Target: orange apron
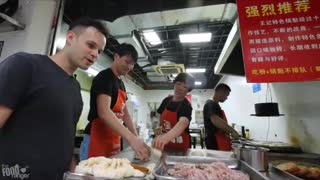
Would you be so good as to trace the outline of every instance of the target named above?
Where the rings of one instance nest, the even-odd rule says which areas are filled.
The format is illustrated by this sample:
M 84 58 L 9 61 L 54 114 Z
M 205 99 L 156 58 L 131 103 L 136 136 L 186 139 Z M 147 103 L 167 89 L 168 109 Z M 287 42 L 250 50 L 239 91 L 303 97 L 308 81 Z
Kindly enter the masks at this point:
M 168 110 L 167 107 L 170 104 L 171 100 L 169 100 L 163 112 L 162 112 L 160 120 L 161 120 L 161 124 L 163 133 L 165 133 L 169 131 L 177 124 L 178 120 L 178 112 L 182 103 L 183 102 L 180 103 L 175 112 Z M 190 135 L 184 131 L 181 135 L 174 139 L 169 142 L 165 147 L 166 150 L 174 150 L 183 151 L 187 150 L 190 146 Z
M 93 120 L 91 128 L 90 140 L 88 158 L 92 157 L 103 156 L 109 157 L 116 154 L 120 152 L 121 144 L 121 137 L 116 133 L 100 119 L 98 118 Z M 118 89 L 118 94 L 116 102 L 112 109 L 113 112 L 117 117 L 120 121 L 122 119 L 124 114 L 123 110 L 125 106 L 126 98 L 126 92 L 121 90 L 122 89 Z M 119 88 L 120 87 L 118 82 L 116 79 L 116 85 L 117 83 Z
M 224 132 L 220 130 L 216 132 L 215 131 L 214 136 L 215 138 L 217 143 L 218 149 L 218 150 L 227 151 L 231 151 L 232 147 L 231 149 L 231 141 L 227 134 Z M 227 122 L 227 119 L 225 114 L 223 110 L 221 110 L 222 112 L 222 113 L 223 118 L 221 118 Z

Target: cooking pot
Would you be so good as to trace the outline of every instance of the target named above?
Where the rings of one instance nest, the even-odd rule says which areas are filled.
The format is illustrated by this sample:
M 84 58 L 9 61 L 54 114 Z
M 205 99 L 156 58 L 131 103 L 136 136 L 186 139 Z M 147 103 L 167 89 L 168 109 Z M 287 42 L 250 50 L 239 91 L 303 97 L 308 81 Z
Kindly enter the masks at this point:
M 255 169 L 259 171 L 266 171 L 268 167 L 267 153 L 269 150 L 269 149 L 261 147 L 245 146 L 240 150 L 240 158 L 246 162 Z

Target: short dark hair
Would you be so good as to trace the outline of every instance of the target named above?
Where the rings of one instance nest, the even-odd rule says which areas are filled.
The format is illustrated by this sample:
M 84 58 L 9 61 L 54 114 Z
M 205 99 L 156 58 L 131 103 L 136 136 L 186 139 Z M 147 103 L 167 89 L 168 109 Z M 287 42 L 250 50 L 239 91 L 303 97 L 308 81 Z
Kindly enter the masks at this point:
M 77 28 L 81 28 L 94 27 L 96 29 L 101 33 L 102 33 L 107 39 L 109 35 L 109 31 L 106 26 L 101 23 L 100 21 L 92 19 L 89 17 L 82 17 L 76 20 L 71 23 L 68 30 L 73 30 Z
M 215 92 L 220 91 L 220 90 L 227 91 L 231 92 L 231 89 L 227 84 L 221 83 L 219 84 L 215 87 Z
M 119 55 L 120 57 L 124 56 L 129 55 L 132 57 L 135 62 L 137 62 L 138 57 L 138 53 L 133 45 L 125 43 L 121 43 L 123 44 L 119 44 L 115 49 L 115 53 Z
M 188 88 L 189 92 L 194 88 L 195 80 L 193 76 L 187 73 L 179 73 L 174 80 L 173 83 L 180 82 L 182 82 L 186 84 Z

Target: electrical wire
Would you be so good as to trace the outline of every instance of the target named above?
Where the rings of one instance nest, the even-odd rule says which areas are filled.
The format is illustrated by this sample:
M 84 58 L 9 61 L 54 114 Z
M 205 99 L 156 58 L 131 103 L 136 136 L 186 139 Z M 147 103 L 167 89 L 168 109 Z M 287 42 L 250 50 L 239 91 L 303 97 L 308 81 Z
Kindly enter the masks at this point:
M 270 102 L 273 102 L 272 97 L 272 93 L 269 83 L 267 83 L 266 97 L 266 102 L 268 102 L 268 96 L 270 98 Z
M 268 124 L 267 129 L 266 142 L 268 142 L 269 133 L 270 129 L 270 117 L 268 117 Z

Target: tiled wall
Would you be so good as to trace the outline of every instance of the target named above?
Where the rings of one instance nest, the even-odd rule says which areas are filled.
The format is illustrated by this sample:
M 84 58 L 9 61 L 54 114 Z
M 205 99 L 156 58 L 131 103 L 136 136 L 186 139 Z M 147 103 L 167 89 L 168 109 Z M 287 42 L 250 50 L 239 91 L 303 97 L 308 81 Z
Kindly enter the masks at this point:
M 286 115 L 282 117 L 272 117 L 268 118 L 264 117 L 254 117 L 249 115 L 254 113 L 254 103 L 266 102 L 266 84 L 262 84 L 262 90 L 257 93 L 253 93 L 251 84 L 246 83 L 244 77 L 226 76 L 222 80 L 222 82 L 229 84 L 232 90 L 230 97 L 222 106 L 227 113 L 227 115 L 230 121 L 239 124 L 244 125 L 250 129 L 253 138 L 259 140 L 267 140 L 288 142 L 300 144 L 304 151 L 316 153 L 320 153 L 320 110 L 320 96 L 318 95 L 320 91 L 320 82 L 317 81 L 311 82 L 274 83 L 270 84 L 273 100 L 278 102 L 280 107 L 280 112 Z

